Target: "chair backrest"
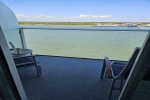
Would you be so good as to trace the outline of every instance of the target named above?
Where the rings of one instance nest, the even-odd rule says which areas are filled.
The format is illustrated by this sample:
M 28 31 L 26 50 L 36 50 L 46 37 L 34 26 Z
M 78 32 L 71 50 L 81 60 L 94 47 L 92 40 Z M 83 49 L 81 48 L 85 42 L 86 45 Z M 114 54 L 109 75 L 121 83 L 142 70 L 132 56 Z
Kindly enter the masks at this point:
M 13 50 L 17 50 L 16 49 L 12 42 L 9 42 L 9 43 L 11 46 Z
M 140 49 L 139 47 L 136 47 L 132 55 L 127 63 L 127 64 L 120 73 L 120 75 L 119 73 L 117 77 L 121 77 L 120 76 L 127 78 L 133 65 L 134 65 L 136 59 L 139 53 Z

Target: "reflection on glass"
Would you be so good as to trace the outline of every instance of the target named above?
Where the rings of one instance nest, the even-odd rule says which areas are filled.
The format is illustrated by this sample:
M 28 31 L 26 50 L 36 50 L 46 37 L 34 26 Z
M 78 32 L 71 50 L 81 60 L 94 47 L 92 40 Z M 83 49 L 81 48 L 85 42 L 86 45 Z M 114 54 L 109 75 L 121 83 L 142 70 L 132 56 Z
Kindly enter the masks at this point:
M 10 100 L 15 100 L 14 96 L 7 81 L 5 76 L 2 70 L 1 65 L 0 68 L 0 87 L 1 93 L 0 97 L 1 95 L 0 100 L 3 98 L 5 98 L 7 100 L 7 99 Z

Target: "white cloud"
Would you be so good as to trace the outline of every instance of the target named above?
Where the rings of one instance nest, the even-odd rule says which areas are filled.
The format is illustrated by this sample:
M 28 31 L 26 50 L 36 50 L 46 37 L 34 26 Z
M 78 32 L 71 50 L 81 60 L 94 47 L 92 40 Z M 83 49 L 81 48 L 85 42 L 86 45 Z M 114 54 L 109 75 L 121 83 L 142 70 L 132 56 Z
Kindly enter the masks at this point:
M 128 18 L 116 18 L 114 19 L 122 20 L 126 20 Z
M 56 17 L 48 15 L 47 16 L 43 14 L 37 13 L 29 14 L 25 14 L 21 13 L 23 14 L 16 14 L 16 17 L 19 19 L 26 19 L 24 18 L 29 19 L 27 18 L 34 19 L 42 19 L 46 18 L 47 19 L 51 19 L 56 18 Z M 65 16 L 63 17 L 59 17 L 61 18 L 57 17 L 59 20 L 60 18 L 65 19 L 77 19 L 86 18 L 84 19 L 89 18 L 110 18 L 113 16 L 109 15 L 102 15 L 104 16 L 100 15 L 96 16 L 97 15 L 87 15 L 81 14 L 81 15 L 70 17 Z
M 38 22 L 38 19 L 47 19 L 56 18 L 53 16 L 47 15 L 47 16 L 43 14 L 37 13 L 30 14 L 26 14 L 20 13 L 22 14 L 16 14 L 17 19 L 20 20 L 31 20 L 31 22 L 33 18 L 33 20 L 37 19 Z
M 16 14 L 16 17 L 19 18 L 25 17 L 25 15 L 23 14 Z
M 39 14 L 41 15 L 37 15 L 33 18 L 41 18 L 45 15 L 43 14 Z
M 20 21 L 65 21 L 80 22 L 100 22 L 98 21 L 105 22 L 115 21 L 118 22 L 129 22 L 136 21 L 134 22 L 146 21 L 150 20 L 150 17 L 144 19 L 138 18 L 131 18 L 121 17 L 123 18 L 118 17 L 114 17 L 111 15 L 90 15 L 82 14 L 75 16 L 61 16 L 63 17 L 58 16 L 46 15 L 39 13 L 35 13 L 29 14 L 19 13 L 21 14 L 16 14 L 16 16 L 19 22 Z
M 97 15 L 99 16 L 93 15 L 86 15 L 82 14 L 77 17 L 82 18 L 111 18 L 113 16 L 109 15 Z
M 66 19 L 70 17 L 65 17 L 67 16 L 61 18 Z
M 27 18 L 31 18 L 31 16 L 27 16 Z
M 51 19 L 56 17 L 47 15 L 46 18 Z

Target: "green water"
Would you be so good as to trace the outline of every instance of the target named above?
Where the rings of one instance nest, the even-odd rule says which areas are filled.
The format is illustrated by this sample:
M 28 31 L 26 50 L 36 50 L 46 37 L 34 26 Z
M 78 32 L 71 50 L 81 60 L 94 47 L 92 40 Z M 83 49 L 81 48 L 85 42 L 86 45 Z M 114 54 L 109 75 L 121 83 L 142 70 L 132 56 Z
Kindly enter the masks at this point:
M 28 48 L 32 49 L 34 54 L 50 55 L 59 56 L 75 57 L 86 58 L 94 58 L 103 59 L 105 55 L 106 56 L 109 56 L 110 59 L 117 60 L 128 60 L 132 53 L 136 46 L 137 47 L 141 47 L 148 32 L 126 31 L 89 31 L 69 30 L 46 30 L 28 29 L 24 29 L 25 37 L 27 45 L 27 49 Z M 61 27 L 70 28 L 95 28 L 99 28 L 100 27 L 84 26 L 36 26 L 34 27 L 38 27 L 63 28 Z M 120 27 L 111 27 L 112 28 L 116 28 L 120 29 Z M 102 27 L 107 29 L 108 28 L 110 29 L 110 27 L 104 27 Z M 133 27 L 136 28 L 141 28 L 139 27 Z

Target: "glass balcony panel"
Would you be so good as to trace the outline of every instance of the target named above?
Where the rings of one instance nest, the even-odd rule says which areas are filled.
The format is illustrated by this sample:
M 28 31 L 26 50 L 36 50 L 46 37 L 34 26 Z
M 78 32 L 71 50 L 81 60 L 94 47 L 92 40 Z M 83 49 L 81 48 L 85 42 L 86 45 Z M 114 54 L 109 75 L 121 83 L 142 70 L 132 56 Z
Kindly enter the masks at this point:
M 102 59 L 105 57 L 103 56 L 107 56 L 112 60 L 128 60 L 132 53 L 135 47 L 141 47 L 148 32 L 142 31 L 93 31 L 73 30 L 50 30 L 30 29 L 24 29 L 25 39 L 27 44 L 27 48 L 28 48 L 32 49 L 34 54 L 48 55 L 59 56 L 72 57 L 87 58 Z
M 23 46 L 22 45 L 21 38 L 19 33 L 19 29 L 14 29 L 6 30 L 4 29 L 3 31 L 7 42 L 10 49 L 11 48 L 12 48 L 9 43 L 10 42 L 12 42 L 15 47 L 18 48 L 22 48 Z

